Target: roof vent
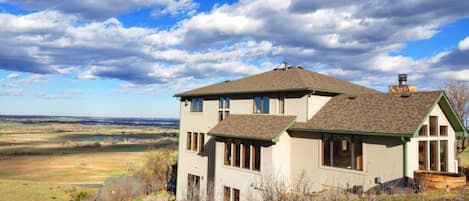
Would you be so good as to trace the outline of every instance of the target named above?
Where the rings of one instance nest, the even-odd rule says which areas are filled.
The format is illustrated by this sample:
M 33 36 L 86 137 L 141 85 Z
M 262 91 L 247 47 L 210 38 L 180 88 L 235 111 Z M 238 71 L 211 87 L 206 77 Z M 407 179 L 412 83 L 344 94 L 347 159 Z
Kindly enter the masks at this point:
M 305 68 L 301 66 L 297 66 L 297 68 L 302 69 L 303 69 Z
M 226 83 L 230 82 L 230 80 L 225 80 L 224 83 Z
M 357 98 L 357 96 L 355 95 L 352 95 L 348 96 L 349 101 L 350 100 L 353 100 Z

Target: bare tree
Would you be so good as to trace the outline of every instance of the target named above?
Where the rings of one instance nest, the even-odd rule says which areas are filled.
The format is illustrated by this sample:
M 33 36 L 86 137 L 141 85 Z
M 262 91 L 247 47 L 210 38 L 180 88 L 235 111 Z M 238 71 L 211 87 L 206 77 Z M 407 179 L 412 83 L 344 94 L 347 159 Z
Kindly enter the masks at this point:
M 458 114 L 465 125 L 467 127 L 466 121 L 469 116 L 469 86 L 465 82 L 459 81 L 448 81 L 445 85 L 444 89 L 450 100 L 457 114 Z M 458 161 L 461 154 L 465 149 L 468 145 L 467 139 L 463 137 L 459 137 L 457 145 L 458 145 Z

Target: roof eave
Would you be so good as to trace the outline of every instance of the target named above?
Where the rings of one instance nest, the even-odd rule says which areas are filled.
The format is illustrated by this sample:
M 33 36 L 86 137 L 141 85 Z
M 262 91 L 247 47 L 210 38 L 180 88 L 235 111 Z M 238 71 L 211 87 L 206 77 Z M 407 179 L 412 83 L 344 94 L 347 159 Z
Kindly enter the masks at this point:
M 209 133 L 211 132 L 207 133 L 207 135 L 215 136 L 216 137 L 220 137 L 235 138 L 251 140 L 268 141 L 273 141 L 273 139 L 265 138 L 261 138 L 251 137 L 241 136 L 225 134 L 215 133 Z
M 391 133 L 377 132 L 357 131 L 353 131 L 333 130 L 317 129 L 305 128 L 291 128 L 286 130 L 297 131 L 317 132 L 320 133 L 327 133 L 353 135 L 359 135 L 374 136 L 393 137 L 412 137 L 413 134 L 411 133 Z
M 174 97 L 188 97 L 201 96 L 222 95 L 232 94 L 233 95 L 241 94 L 262 93 L 283 92 L 299 92 L 303 91 L 308 92 L 319 92 L 335 94 L 341 94 L 345 93 L 343 91 L 335 90 L 322 89 L 309 87 L 307 88 L 291 88 L 285 89 L 265 90 L 259 90 L 245 91 L 227 92 L 223 92 L 203 93 L 190 93 L 186 94 L 186 92 L 175 94 Z
M 243 136 L 233 135 L 217 133 L 207 133 L 207 135 L 223 137 L 236 138 L 254 140 L 268 141 L 271 142 L 276 143 L 278 142 L 281 135 L 282 134 L 296 122 L 296 118 L 295 116 L 288 124 L 288 125 L 279 132 L 276 134 L 275 134 L 273 138 L 260 138 Z

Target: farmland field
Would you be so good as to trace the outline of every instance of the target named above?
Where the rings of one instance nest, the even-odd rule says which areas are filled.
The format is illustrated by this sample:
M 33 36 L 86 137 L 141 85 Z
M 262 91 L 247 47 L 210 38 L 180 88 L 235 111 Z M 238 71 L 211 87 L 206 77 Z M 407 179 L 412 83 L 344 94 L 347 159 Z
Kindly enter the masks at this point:
M 108 177 L 114 177 L 125 174 L 130 170 L 137 168 L 143 163 L 147 154 L 166 149 L 175 151 L 177 146 L 177 129 L 173 127 L 122 125 L 85 125 L 73 122 L 58 123 L 54 122 L 26 124 L 22 122 L 12 121 L 0 121 L 0 196 L 0 201 L 31 200 L 69 200 L 71 194 L 78 192 L 96 192 L 99 185 Z

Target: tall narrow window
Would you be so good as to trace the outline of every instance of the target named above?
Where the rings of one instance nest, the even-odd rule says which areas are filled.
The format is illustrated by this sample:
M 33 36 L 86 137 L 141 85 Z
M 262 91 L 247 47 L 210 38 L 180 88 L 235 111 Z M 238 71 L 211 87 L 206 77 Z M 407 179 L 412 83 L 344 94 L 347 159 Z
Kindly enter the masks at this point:
M 231 188 L 226 186 L 224 186 L 224 201 L 231 201 Z
M 448 163 L 447 162 L 448 160 L 447 155 L 447 142 L 446 140 L 442 140 L 441 142 L 440 140 L 440 171 L 446 172 L 447 170 Z
M 261 156 L 260 145 L 253 145 L 253 158 L 252 156 L 253 160 L 253 170 L 260 171 L 261 165 Z
M 427 136 L 428 128 L 427 130 L 428 126 L 426 125 L 422 125 L 422 126 L 419 131 L 419 136 Z
M 232 146 L 231 142 L 225 142 L 225 151 L 224 164 L 227 165 L 231 165 L 231 158 L 232 154 L 231 151 L 232 153 L 231 146 L 232 148 L 231 144 Z
M 254 113 L 270 114 L 269 113 L 269 106 L 270 108 L 269 101 L 269 97 L 267 96 L 264 96 L 260 97 L 254 97 Z
M 194 151 L 198 151 L 198 133 L 193 133 L 193 146 L 192 150 Z
M 427 141 L 419 141 L 418 148 L 419 146 L 419 170 L 427 170 Z
M 240 199 L 240 193 L 239 189 L 237 189 L 233 188 L 233 201 L 239 201 Z
M 240 149 L 241 147 L 239 143 L 234 143 L 234 166 L 236 167 L 240 167 L 241 157 L 240 158 L 241 154 L 241 150 Z
M 205 135 L 204 133 L 200 133 L 199 136 L 200 140 L 198 141 L 200 141 L 199 152 L 203 152 L 204 151 L 205 143 Z
M 440 136 L 447 136 L 448 134 L 448 126 L 440 126 Z
M 188 181 L 187 198 L 189 200 L 199 200 L 200 192 L 200 177 L 198 176 L 189 174 L 188 177 Z
M 363 170 L 363 160 L 362 147 L 362 143 L 361 138 L 359 138 L 355 137 L 354 140 L 353 147 L 354 145 L 354 154 L 353 154 L 355 158 L 353 161 L 354 161 L 354 165 L 353 169 L 359 170 Z
M 230 97 L 226 97 L 225 102 L 225 108 L 228 109 L 230 108 Z
M 225 100 L 223 97 L 220 97 L 219 100 L 219 109 L 223 109 L 224 108 Z
M 219 111 L 218 114 L 218 121 L 220 122 L 224 119 L 223 116 L 223 111 Z
M 251 153 L 250 146 L 249 144 L 243 144 L 243 168 L 248 169 L 250 169 L 250 159 L 251 161 L 250 157 Z
M 438 134 L 438 117 L 436 116 L 430 116 L 430 135 L 433 136 L 437 136 Z
M 279 114 L 284 114 L 285 112 L 285 97 L 279 97 L 278 104 L 279 102 L 278 106 L 279 106 L 278 110 Z
M 323 135 L 322 144 L 323 151 L 323 155 L 322 159 L 323 161 L 323 165 L 328 166 L 332 166 L 332 160 L 331 162 L 332 157 L 331 152 L 331 136 L 329 135 Z
M 227 118 L 229 116 L 230 112 L 231 111 L 225 111 L 224 116 L 224 118 Z
M 437 167 L 438 162 L 438 158 L 437 160 L 438 154 L 437 150 L 438 148 L 438 141 L 430 141 L 430 170 L 435 171 L 439 170 L 438 169 L 438 165 Z
M 192 140 L 191 132 L 187 132 L 186 144 L 186 148 L 187 150 L 191 150 Z

